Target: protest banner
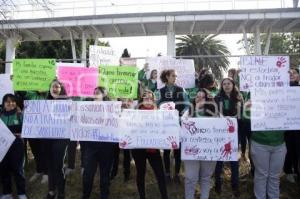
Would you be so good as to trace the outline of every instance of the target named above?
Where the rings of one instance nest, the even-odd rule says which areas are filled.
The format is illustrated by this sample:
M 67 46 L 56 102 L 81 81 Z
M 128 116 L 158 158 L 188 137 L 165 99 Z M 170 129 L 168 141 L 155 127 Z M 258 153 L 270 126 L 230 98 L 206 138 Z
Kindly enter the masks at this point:
M 110 47 L 100 46 L 90 45 L 89 48 L 89 66 L 92 67 L 96 67 L 110 65 L 119 65 L 119 58 L 118 58 L 114 49 Z
M 241 68 L 240 75 L 240 91 L 249 91 L 251 87 L 260 88 L 268 88 L 285 87 L 289 87 L 289 76 L 288 72 L 289 68 L 289 56 L 242 56 L 240 59 L 240 64 Z
M 57 71 L 58 75 L 58 79 L 63 83 L 66 90 L 68 96 L 93 96 L 94 94 L 94 89 L 97 87 L 98 83 L 98 69 L 96 68 L 76 67 L 64 66 L 60 66 Z
M 162 149 L 175 149 L 179 148 L 179 134 L 180 130 L 179 119 L 178 111 L 174 110 L 170 111 L 152 110 L 126 110 L 126 109 L 122 111 L 121 118 L 121 127 L 122 131 L 120 135 L 120 141 L 119 146 L 122 148 L 139 148 Z
M 54 79 L 56 75 L 55 66 L 55 60 L 53 59 L 17 59 L 13 60 L 13 87 L 15 91 L 47 91 L 49 90 L 50 84 Z
M 4 95 L 8 94 L 9 93 L 14 94 L 13 88 L 13 84 L 10 77 L 10 74 L 0 74 L 0 98 L 2 102 L 2 100 Z
M 163 70 L 172 69 L 176 70 L 177 75 L 176 84 L 177 85 L 184 88 L 194 88 L 195 86 L 195 73 L 194 60 L 190 59 L 160 59 L 159 64 L 157 69 L 158 73 L 158 78 L 161 74 Z M 157 78 L 157 89 L 164 87 L 164 83 L 162 83 L 161 79 Z
M 135 66 L 136 68 L 137 64 L 137 60 L 134 58 L 120 58 L 120 65 L 123 66 Z
M 3 122 L 0 118 L 0 120 L 0 152 L 0 162 L 2 161 L 8 151 L 15 139 L 15 137 L 12 133 Z
M 22 138 L 38 138 L 61 139 L 70 139 L 70 120 L 72 112 L 71 113 L 72 100 L 24 100 L 24 114 L 22 132 Z
M 123 131 L 119 125 L 119 119 L 121 111 L 121 101 L 90 101 L 82 102 L 78 101 L 73 103 L 73 113 L 71 121 L 71 140 L 80 141 L 91 141 L 114 142 L 119 142 L 119 131 Z
M 132 99 L 137 98 L 138 82 L 138 69 L 134 67 L 128 66 L 100 66 L 99 69 L 99 85 L 105 87 L 108 91 L 109 95 L 113 98 L 130 98 Z
M 251 109 L 251 131 L 260 131 L 293 130 L 300 130 L 300 87 L 288 87 L 286 88 L 251 88 L 251 102 L 252 100 Z
M 234 118 L 189 118 L 182 121 L 181 128 L 181 154 L 182 160 L 192 160 L 215 161 L 238 161 L 238 129 L 237 120 Z

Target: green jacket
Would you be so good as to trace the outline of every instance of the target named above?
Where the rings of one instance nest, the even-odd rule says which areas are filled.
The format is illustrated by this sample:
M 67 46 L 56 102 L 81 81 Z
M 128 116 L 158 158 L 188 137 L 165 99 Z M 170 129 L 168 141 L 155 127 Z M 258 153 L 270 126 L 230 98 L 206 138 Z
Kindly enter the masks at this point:
M 277 146 L 283 144 L 284 142 L 284 131 L 253 131 L 251 135 L 251 139 L 256 142 L 263 145 L 273 146 Z
M 22 128 L 23 118 L 22 113 L 19 112 L 18 113 L 16 109 L 15 110 L 7 112 L 5 111 L 1 112 L 1 116 L 0 116 L 2 121 L 3 121 L 13 134 L 21 134 Z
M 25 99 L 28 100 L 42 100 L 47 99 L 47 93 L 41 93 L 34 91 L 27 91 L 25 95 Z

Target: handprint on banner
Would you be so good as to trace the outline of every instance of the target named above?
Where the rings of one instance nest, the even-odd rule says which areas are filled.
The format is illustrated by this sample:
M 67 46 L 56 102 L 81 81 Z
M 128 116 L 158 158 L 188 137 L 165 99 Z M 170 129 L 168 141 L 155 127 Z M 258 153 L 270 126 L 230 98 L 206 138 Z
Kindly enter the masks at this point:
M 223 158 L 227 158 L 228 160 L 228 155 L 229 157 L 232 153 L 232 148 L 231 143 L 233 142 L 229 141 L 228 143 L 224 144 L 224 147 L 221 147 L 221 152 L 222 150 L 221 156 L 222 154 Z
M 196 134 L 197 130 L 197 127 L 195 126 L 195 122 L 189 121 L 187 122 L 182 122 L 182 123 L 184 126 L 188 131 L 191 135 L 192 135 Z
M 119 145 L 120 148 L 125 148 L 132 143 L 132 140 L 130 136 L 126 135 L 125 136 L 120 142 Z
M 190 148 L 187 146 L 184 151 L 186 155 L 197 155 L 199 152 L 200 151 L 199 148 L 198 148 L 195 146 L 194 146 Z
M 286 61 L 284 57 L 278 57 L 278 59 L 276 63 L 276 65 L 278 68 L 285 67 L 284 63 L 286 63 Z
M 172 144 L 171 145 L 172 149 L 178 149 L 178 144 L 176 142 L 176 138 L 173 136 L 169 136 L 167 139 L 168 142 Z
M 235 131 L 235 127 L 233 121 L 227 118 L 227 121 L 228 129 L 227 129 L 229 133 L 234 133 Z

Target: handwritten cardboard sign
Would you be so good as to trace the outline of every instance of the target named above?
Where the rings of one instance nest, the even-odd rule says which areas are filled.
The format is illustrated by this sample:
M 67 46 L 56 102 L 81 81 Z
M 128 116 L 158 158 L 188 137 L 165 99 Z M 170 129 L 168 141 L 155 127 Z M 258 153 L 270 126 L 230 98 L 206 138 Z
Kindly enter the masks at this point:
M 70 123 L 72 100 L 25 100 L 24 103 L 25 108 L 24 113 L 23 125 L 22 132 L 22 138 L 41 138 L 70 139 Z
M 128 66 L 110 66 L 104 67 L 100 66 L 99 69 L 99 85 L 104 87 L 108 89 L 108 92 L 111 97 L 116 98 L 130 98 L 132 99 L 137 98 L 138 82 L 138 69 L 134 67 Z
M 250 88 L 254 87 L 257 88 L 272 88 L 289 87 L 289 76 L 288 72 L 289 68 L 289 56 L 242 56 L 240 59 L 241 68 L 240 77 L 240 91 L 250 91 Z
M 50 83 L 54 80 L 55 76 L 56 76 L 55 65 L 56 64 L 54 59 L 16 59 L 14 60 L 13 61 L 13 86 L 15 91 L 48 91 L 50 86 Z
M 251 99 L 252 103 L 251 110 L 251 131 L 260 131 L 271 130 L 269 131 L 278 130 L 300 130 L 300 115 L 299 117 L 300 109 L 300 87 L 289 87 L 287 88 L 255 88 L 251 89 Z
M 100 46 L 90 45 L 89 48 L 89 62 L 91 67 L 96 67 L 108 65 L 119 65 L 119 59 L 116 55 L 116 53 L 114 49 L 110 47 Z
M 234 118 L 189 118 L 182 121 L 181 128 L 181 154 L 182 160 L 193 160 L 216 161 L 237 161 L 238 157 L 238 137 L 237 133 L 238 131 L 237 120 Z
M 120 142 L 119 146 L 122 148 L 141 148 L 164 149 L 177 149 L 179 146 L 179 134 L 180 130 L 179 119 L 178 111 L 174 110 L 170 111 L 152 110 L 123 110 L 121 117 L 121 127 L 122 131 L 120 135 Z
M 58 79 L 62 82 L 63 82 L 65 88 L 68 96 L 93 96 L 94 94 L 94 89 L 97 87 L 98 83 L 98 69 L 96 68 L 76 67 L 64 66 L 60 66 L 58 69 Z
M 118 132 L 123 131 L 120 127 L 119 122 L 119 118 L 121 110 L 121 102 L 117 101 L 90 101 L 82 102 L 78 101 L 73 103 L 73 115 L 71 121 L 71 140 L 80 141 L 92 141 L 115 142 L 119 142 Z
M 2 161 L 8 151 L 15 139 L 15 137 L 3 122 L 0 118 L 0 121 L 0 153 L 0 162 Z
M 3 96 L 9 93 L 14 94 L 13 88 L 13 84 L 10 78 L 10 75 L 8 74 L 0 74 L 0 100 L 2 104 L 2 102 Z

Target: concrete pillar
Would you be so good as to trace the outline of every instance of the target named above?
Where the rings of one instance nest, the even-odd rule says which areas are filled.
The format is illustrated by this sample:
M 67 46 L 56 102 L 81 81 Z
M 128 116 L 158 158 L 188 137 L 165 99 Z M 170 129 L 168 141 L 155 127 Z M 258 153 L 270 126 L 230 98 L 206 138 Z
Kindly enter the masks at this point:
M 272 27 L 271 26 L 268 30 L 267 34 L 267 38 L 266 45 L 264 51 L 264 55 L 268 55 L 269 51 L 270 44 L 271 40 L 272 31 Z
M 73 34 L 70 30 L 70 35 L 71 45 L 72 53 L 73 63 L 77 63 L 76 58 L 77 60 L 76 53 L 76 48 L 74 40 Z
M 244 46 L 246 50 L 246 54 L 249 55 L 250 55 L 249 45 L 248 44 L 247 34 L 245 29 L 243 26 L 242 32 L 243 30 L 243 34 Z
M 17 38 L 7 38 L 6 41 L 6 56 L 5 60 L 9 62 L 13 61 L 14 58 L 15 60 L 15 51 L 17 42 Z M 12 63 L 6 63 L 5 66 L 5 73 L 10 74 L 12 74 Z
M 81 60 L 82 58 L 81 64 L 82 62 L 85 67 L 87 64 L 86 57 L 87 59 L 86 52 L 86 34 L 83 30 L 82 35 L 82 49 L 81 53 L 82 51 Z
M 174 57 L 176 56 L 175 41 L 175 34 L 173 22 L 170 22 L 167 33 L 167 56 L 171 56 Z
M 260 28 L 261 27 L 257 26 L 255 28 L 254 40 L 255 39 L 254 43 L 255 45 L 255 55 L 259 55 L 263 54 L 261 52 L 260 35 Z

